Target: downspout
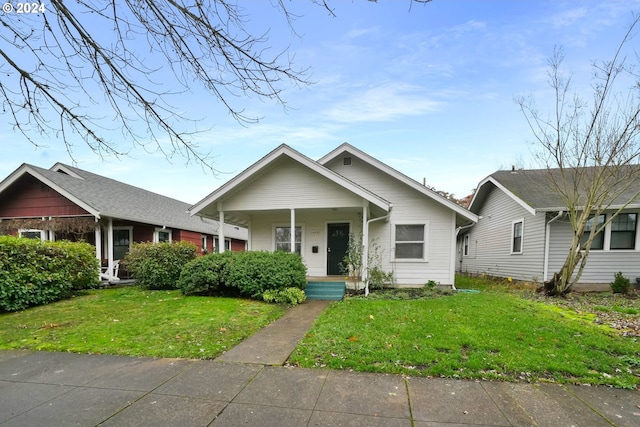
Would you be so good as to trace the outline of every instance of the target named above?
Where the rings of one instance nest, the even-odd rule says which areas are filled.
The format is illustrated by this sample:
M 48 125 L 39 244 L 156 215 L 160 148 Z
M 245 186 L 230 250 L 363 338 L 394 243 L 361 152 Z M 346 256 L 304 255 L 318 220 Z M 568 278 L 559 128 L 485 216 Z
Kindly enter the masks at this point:
M 369 234 L 369 226 L 371 222 L 382 220 L 388 221 L 392 213 L 393 205 L 394 204 L 389 204 L 389 209 L 388 214 L 382 217 L 374 218 L 371 219 L 366 221 L 366 236 L 370 235 Z M 369 292 L 369 286 L 367 280 L 367 274 L 366 270 L 362 272 L 363 278 L 364 283 L 365 281 L 365 296 L 368 296 Z M 368 246 L 368 240 L 367 242 L 362 243 Z
M 548 271 L 549 254 L 550 236 L 550 224 L 564 215 L 564 210 L 559 210 L 557 215 L 548 221 L 546 225 L 545 242 L 544 255 L 543 278 L 543 282 L 547 281 Z

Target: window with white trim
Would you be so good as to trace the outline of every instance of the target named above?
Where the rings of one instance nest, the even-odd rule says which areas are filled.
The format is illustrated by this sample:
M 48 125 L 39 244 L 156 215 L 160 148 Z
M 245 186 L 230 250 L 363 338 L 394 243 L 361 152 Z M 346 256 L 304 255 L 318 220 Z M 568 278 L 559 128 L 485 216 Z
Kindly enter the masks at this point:
M 580 244 L 581 247 L 587 242 L 590 236 L 592 229 L 597 229 L 601 227 L 605 223 L 606 219 L 606 214 L 601 214 L 596 218 L 595 215 L 590 215 L 590 216 L 585 226 L 585 229 L 581 237 Z M 590 249 L 595 250 L 600 250 L 604 249 L 604 229 L 595 235 L 591 245 Z
M 219 247 L 220 249 L 219 243 L 219 239 L 220 238 L 216 237 L 214 239 L 214 248 L 215 252 L 219 252 Z M 231 240 L 229 239 L 225 239 L 225 251 L 230 251 L 231 249 Z
M 425 224 L 395 224 L 395 259 L 425 259 Z
M 511 250 L 511 254 L 521 254 L 523 251 L 523 245 L 524 223 L 524 219 L 520 219 L 512 222 L 512 227 Z
M 203 234 L 202 236 L 201 234 L 201 248 L 202 252 L 207 252 L 207 236 Z
M 468 256 L 469 254 L 469 234 L 466 234 L 463 239 L 463 256 Z
M 274 239 L 275 245 L 274 250 L 276 251 L 291 252 L 291 226 L 274 226 Z M 298 255 L 302 255 L 301 251 L 302 245 L 302 226 L 295 226 L 295 251 Z
M 128 253 L 131 247 L 132 241 L 133 227 L 113 227 L 113 259 L 116 260 L 120 259 L 124 259 L 126 254 Z
M 611 222 L 610 249 L 614 250 L 621 249 L 635 249 L 637 218 L 637 213 L 619 213 Z
M 167 242 L 171 242 L 172 240 L 172 231 L 169 229 L 160 228 L 156 228 L 154 234 L 153 239 L 154 243 Z
M 45 237 L 45 232 L 44 230 L 34 229 L 20 229 L 19 232 L 19 237 L 34 239 L 43 241 L 46 240 Z

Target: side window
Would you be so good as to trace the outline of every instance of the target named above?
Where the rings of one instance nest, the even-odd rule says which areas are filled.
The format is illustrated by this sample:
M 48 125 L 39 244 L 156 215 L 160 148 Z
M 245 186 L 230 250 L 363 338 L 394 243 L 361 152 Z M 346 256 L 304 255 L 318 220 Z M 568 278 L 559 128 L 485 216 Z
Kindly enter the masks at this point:
M 612 219 L 611 226 L 611 234 L 610 249 L 635 249 L 637 214 L 635 213 L 622 213 Z
M 469 234 L 466 234 L 463 239 L 463 256 L 468 256 L 469 254 Z
M 395 259 L 425 259 L 425 224 L 397 224 L 395 227 Z
M 596 229 L 602 226 L 605 222 L 606 218 L 606 214 L 600 214 L 597 218 L 593 215 L 590 216 L 585 227 L 584 233 L 582 234 L 580 243 L 581 247 L 588 241 L 592 229 Z M 601 250 L 604 248 L 604 229 L 597 234 L 592 242 L 590 249 Z
M 511 251 L 512 254 L 521 254 L 523 251 L 523 240 L 524 224 L 524 220 L 520 219 L 512 222 L 512 228 Z

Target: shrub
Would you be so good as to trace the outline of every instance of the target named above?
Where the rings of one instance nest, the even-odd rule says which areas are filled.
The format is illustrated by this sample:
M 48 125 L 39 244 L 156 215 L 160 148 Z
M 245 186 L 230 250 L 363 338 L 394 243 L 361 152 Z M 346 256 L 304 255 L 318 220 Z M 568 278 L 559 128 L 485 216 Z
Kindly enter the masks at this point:
M 7 236 L 0 236 L 0 310 L 9 311 L 21 310 L 30 306 L 50 303 L 69 296 L 76 290 L 96 287 L 99 283 L 99 266 L 94 247 L 86 243 L 63 242 L 42 242 L 37 240 Z
M 306 285 L 306 269 L 299 255 L 281 252 L 226 252 L 209 254 L 190 262 L 183 270 L 177 285 L 183 294 L 206 294 L 217 293 L 229 295 L 237 295 L 261 299 L 265 291 L 272 290 L 282 290 L 289 287 L 297 288 L 302 290 Z
M 306 300 L 306 295 L 304 291 L 298 288 L 293 287 L 289 287 L 281 290 L 268 290 L 263 293 L 262 297 L 265 302 L 280 304 L 286 304 L 294 306 L 303 302 Z
M 627 294 L 630 288 L 630 279 L 625 277 L 622 273 L 623 272 L 619 272 L 614 274 L 614 281 L 610 283 L 611 288 L 614 293 L 618 293 Z
M 237 289 L 240 295 L 261 299 L 264 292 L 268 290 L 278 290 L 293 286 L 302 290 L 306 285 L 306 269 L 299 255 L 286 252 L 235 252 L 224 268 L 224 279 L 226 286 Z
M 185 265 L 196 257 L 196 247 L 193 243 L 182 241 L 174 243 L 167 242 L 155 243 L 134 243 L 130 251 L 126 256 L 124 261 L 127 269 L 142 288 L 151 289 L 177 289 L 177 284 L 182 270 Z
M 224 272 L 225 266 L 229 259 L 233 256 L 233 252 L 225 252 L 223 253 L 211 253 L 195 259 L 186 264 L 182 270 L 177 285 L 183 295 L 198 294 L 213 294 L 224 287 Z

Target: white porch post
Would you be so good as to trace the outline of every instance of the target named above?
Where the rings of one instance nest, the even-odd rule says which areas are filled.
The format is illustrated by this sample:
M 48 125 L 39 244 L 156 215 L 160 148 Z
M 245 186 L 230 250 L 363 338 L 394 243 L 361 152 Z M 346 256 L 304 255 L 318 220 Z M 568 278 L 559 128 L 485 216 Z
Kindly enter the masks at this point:
M 221 201 L 218 205 L 219 215 L 219 220 L 218 241 L 220 248 L 219 246 L 218 252 L 221 253 L 225 252 L 225 245 L 224 222 L 224 212 L 222 208 L 222 204 Z
M 245 247 L 247 251 L 251 251 L 252 249 L 252 242 L 251 244 L 252 238 L 252 223 L 251 219 L 248 223 L 247 227 L 248 233 L 248 237 L 247 235 L 248 240 L 245 245 Z
M 107 232 L 107 247 L 108 271 L 109 281 L 113 280 L 114 262 L 114 253 L 113 255 L 114 250 L 113 229 L 113 219 L 109 217 L 108 221 Z
M 295 254 L 295 209 L 291 208 L 290 211 L 290 252 Z
M 99 224 L 96 224 L 95 231 L 94 230 L 95 236 L 96 257 L 100 263 L 102 260 L 102 249 L 101 232 L 101 228 Z
M 362 276 L 361 280 L 365 283 L 365 296 L 369 294 L 369 288 L 367 282 L 368 256 L 368 245 L 369 235 L 368 222 L 369 204 L 367 200 L 363 200 L 363 208 L 362 215 L 363 219 L 362 228 L 362 272 Z

